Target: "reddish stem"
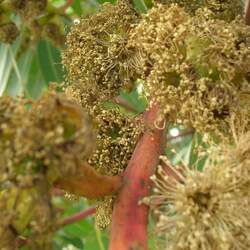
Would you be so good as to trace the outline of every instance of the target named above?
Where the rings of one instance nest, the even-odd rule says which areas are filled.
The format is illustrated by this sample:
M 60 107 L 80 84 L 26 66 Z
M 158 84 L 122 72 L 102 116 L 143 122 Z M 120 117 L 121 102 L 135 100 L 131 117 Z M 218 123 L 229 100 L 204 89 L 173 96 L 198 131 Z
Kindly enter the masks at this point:
M 245 16 L 246 24 L 249 25 L 250 25 L 250 0 L 246 0 L 245 5 Z
M 96 209 L 95 207 L 90 207 L 92 208 L 89 208 L 85 210 L 72 215 L 73 216 L 70 216 L 64 219 L 60 222 L 59 223 L 60 228 L 61 226 L 65 226 L 71 224 L 72 224 L 85 218 L 95 213 Z
M 83 196 L 90 199 L 100 198 L 106 195 L 111 195 L 117 192 L 121 186 L 122 182 L 122 176 L 107 176 L 99 174 L 99 173 L 86 163 L 78 167 L 78 172 L 75 176 L 67 177 L 62 178 L 57 181 L 56 186 L 57 187 L 65 190 L 76 195 Z
M 63 13 L 73 4 L 74 0 L 67 0 L 66 2 L 60 9 Z
M 150 177 L 153 174 L 159 159 L 159 155 L 163 154 L 164 138 L 164 130 L 162 130 L 155 128 L 154 123 L 157 117 L 158 107 L 152 106 L 145 114 L 145 121 L 147 129 L 142 137 L 139 141 L 135 149 L 131 159 L 124 173 L 124 184 L 117 197 L 114 207 L 112 222 L 111 241 L 109 249 L 112 250 L 130 250 L 141 249 L 145 250 L 148 249 L 147 243 L 148 206 L 144 205 L 139 205 L 139 201 L 144 197 L 149 195 L 150 188 L 151 184 Z

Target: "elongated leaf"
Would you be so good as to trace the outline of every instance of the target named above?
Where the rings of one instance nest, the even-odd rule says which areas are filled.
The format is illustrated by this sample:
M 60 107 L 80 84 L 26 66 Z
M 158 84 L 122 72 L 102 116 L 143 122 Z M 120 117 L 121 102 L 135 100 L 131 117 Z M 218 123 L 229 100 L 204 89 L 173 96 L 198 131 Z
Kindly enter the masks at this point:
M 63 79 L 63 72 L 61 62 L 60 51 L 56 48 L 49 42 L 44 40 L 40 40 L 38 44 L 37 49 L 38 58 L 41 71 L 45 80 L 47 84 L 50 82 L 56 82 L 60 83 Z

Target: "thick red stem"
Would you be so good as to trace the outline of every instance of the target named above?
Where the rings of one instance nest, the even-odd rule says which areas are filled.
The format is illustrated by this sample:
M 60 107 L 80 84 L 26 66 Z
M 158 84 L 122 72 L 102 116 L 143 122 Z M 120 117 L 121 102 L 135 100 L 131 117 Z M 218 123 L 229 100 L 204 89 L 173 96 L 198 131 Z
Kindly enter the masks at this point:
M 111 195 L 117 192 L 121 186 L 122 182 L 122 176 L 107 176 L 99 174 L 98 172 L 86 163 L 79 166 L 78 171 L 76 175 L 62 178 L 57 181 L 55 185 L 57 187 L 65 190 L 76 195 L 83 196 L 87 198 L 92 199 L 100 198 L 106 195 Z
M 135 149 L 131 159 L 124 173 L 124 184 L 117 197 L 114 207 L 112 222 L 111 241 L 109 249 L 112 250 L 135 250 L 137 249 L 144 250 L 148 249 L 147 242 L 148 206 L 139 203 L 142 198 L 149 195 L 150 188 L 151 184 L 150 177 L 154 172 L 159 160 L 159 155 L 163 154 L 164 136 L 164 129 L 158 129 L 154 126 L 157 116 L 158 110 L 158 106 L 153 106 L 145 113 L 146 131 L 138 143 Z

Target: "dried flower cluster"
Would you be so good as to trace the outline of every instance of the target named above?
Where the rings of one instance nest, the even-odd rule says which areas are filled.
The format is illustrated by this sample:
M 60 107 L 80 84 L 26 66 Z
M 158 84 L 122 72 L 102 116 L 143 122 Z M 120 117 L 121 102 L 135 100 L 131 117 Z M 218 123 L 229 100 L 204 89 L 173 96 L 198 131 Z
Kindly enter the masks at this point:
M 53 183 L 60 177 L 74 175 L 77 167 L 81 161 L 89 156 L 93 148 L 94 136 L 89 118 L 82 108 L 71 101 L 67 100 L 63 94 L 58 94 L 54 91 L 50 91 L 37 101 L 17 100 L 8 97 L 0 99 L 0 121 L 1 125 L 0 130 L 0 168 L 1 172 L 0 183 L 0 207 L 1 211 L 0 220 L 0 234 L 2 235 L 0 245 L 0 249 L 14 249 L 18 238 L 24 238 L 29 237 L 29 243 L 30 249 L 49 249 L 49 242 L 51 238 L 55 216 L 55 212 L 51 200 L 49 191 Z
M 132 83 L 136 80 L 138 65 L 140 62 L 138 54 L 134 50 L 127 47 L 127 43 L 132 26 L 137 23 L 139 19 L 138 15 L 128 1 L 120 0 L 116 5 L 108 4 L 104 4 L 100 12 L 92 16 L 87 19 L 83 19 L 73 27 L 67 37 L 67 48 L 64 52 L 63 57 L 63 63 L 68 73 L 68 82 L 82 85 L 84 93 L 90 90 L 95 90 L 94 95 L 100 100 L 106 100 L 115 96 L 119 93 L 120 88 Z
M 153 7 L 134 30 L 130 42 L 131 46 L 143 48 L 141 54 L 144 60 L 143 74 L 145 90 L 151 101 L 159 103 L 162 109 L 162 116 L 167 116 L 170 120 L 192 126 L 201 132 L 208 131 L 224 131 L 228 129 L 228 119 L 232 113 L 239 112 L 243 107 L 241 100 L 242 95 L 249 93 L 249 84 L 248 73 L 250 69 L 250 55 L 249 42 L 250 28 L 244 24 L 243 20 L 237 19 L 229 23 L 223 20 L 215 19 L 211 18 L 214 14 L 206 9 L 201 9 L 197 11 L 195 16 L 190 17 L 183 9 L 176 5 L 167 6 L 159 4 Z
M 11 0 L 11 3 L 13 7 L 13 10 L 17 13 L 25 20 L 29 22 L 37 18 L 37 17 L 45 12 L 45 9 L 47 4 L 47 0 Z
M 104 229 L 111 225 L 112 219 L 112 215 L 113 207 L 115 199 L 115 196 L 106 196 L 108 197 L 104 197 L 99 203 L 96 208 L 95 219 L 95 223 L 99 229 Z
M 96 117 L 96 123 L 98 127 L 97 142 L 97 148 L 88 160 L 88 163 L 92 166 L 99 172 L 106 175 L 116 175 L 122 173 L 127 166 L 139 137 L 143 130 L 143 125 L 139 119 L 127 117 L 120 112 L 119 109 L 114 108 L 107 110 L 102 110 Z M 96 224 L 101 228 L 106 228 L 111 223 L 111 219 L 113 204 L 115 197 L 105 197 L 98 203 L 96 214 Z
M 105 109 L 102 102 L 98 98 L 95 93 L 95 89 L 91 88 L 88 89 L 80 84 L 73 84 L 66 87 L 65 92 L 68 97 L 76 101 L 86 109 L 95 122 L 97 131 L 96 149 L 93 152 L 88 159 L 88 163 L 100 173 L 106 175 L 116 175 L 121 173 L 126 167 L 141 133 L 143 132 L 144 126 L 140 118 L 133 117 L 129 117 L 121 112 L 118 108 Z M 96 224 L 101 228 L 105 228 L 110 224 L 113 204 L 115 197 L 105 197 L 99 201 L 96 212 Z
M 0 41 L 6 43 L 12 43 L 16 39 L 19 34 L 19 31 L 16 25 L 12 22 L 8 22 L 0 25 Z
M 121 173 L 125 169 L 128 162 L 132 154 L 134 148 L 139 136 L 142 132 L 143 128 L 139 120 L 130 118 L 120 113 L 119 109 L 112 108 L 114 109 L 103 110 L 96 118 L 98 128 L 97 143 L 97 148 L 88 161 L 90 165 L 97 169 L 100 173 L 108 175 L 115 175 Z
M 62 28 L 62 22 L 60 14 L 60 11 L 51 6 L 47 0 L 11 0 L 9 1 L 0 1 L 0 42 L 7 43 L 13 43 L 16 39 L 20 33 L 19 29 L 21 30 L 23 35 L 21 39 L 24 45 L 28 42 L 35 41 L 42 36 L 50 40 L 55 46 L 59 47 L 63 47 L 65 41 L 65 37 Z M 22 25 L 17 24 L 15 19 L 13 21 L 13 13 L 14 13 L 21 17 Z
M 237 186 L 237 188 L 241 190 L 242 194 L 249 198 L 250 186 L 250 129 L 246 130 L 240 133 L 237 133 L 240 130 L 237 128 L 238 131 L 234 131 L 234 142 L 230 144 L 222 144 L 219 151 L 215 152 L 213 157 L 219 162 L 222 157 L 224 164 L 224 166 L 227 172 L 227 176 L 230 177 L 230 181 L 233 185 Z
M 241 190 L 242 182 L 232 182 L 232 176 L 225 163 L 222 158 L 220 162 L 213 161 L 209 161 L 203 172 L 201 172 L 194 168 L 182 167 L 179 172 L 176 168 L 171 167 L 174 172 L 178 175 L 178 179 L 170 176 L 165 172 L 164 167 L 159 166 L 156 173 L 152 178 L 155 185 L 152 196 L 144 199 L 144 201 L 151 206 L 158 217 L 157 230 L 160 236 L 165 239 L 165 249 L 178 250 L 194 250 L 198 249 L 211 250 L 228 250 L 234 249 L 236 250 L 249 249 L 250 245 L 249 231 L 250 225 L 250 215 L 249 190 L 247 195 Z M 163 161 L 170 166 L 166 158 L 162 157 Z
M 195 14 L 196 10 L 200 8 L 206 8 L 212 11 L 213 13 L 213 17 L 216 18 L 228 21 L 230 21 L 234 19 L 239 15 L 243 15 L 243 6 L 241 2 L 237 0 L 222 0 L 224 1 L 218 0 L 155 0 L 155 2 L 162 3 L 169 5 L 174 3 L 179 5 L 181 7 L 185 8 L 186 11 L 191 14 Z

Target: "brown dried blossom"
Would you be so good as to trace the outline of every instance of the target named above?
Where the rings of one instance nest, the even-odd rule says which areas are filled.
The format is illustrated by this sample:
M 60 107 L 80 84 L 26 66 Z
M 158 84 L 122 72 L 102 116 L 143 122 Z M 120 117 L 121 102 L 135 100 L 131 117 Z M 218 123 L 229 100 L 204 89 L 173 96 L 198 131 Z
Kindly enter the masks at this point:
M 103 229 L 107 228 L 111 223 L 112 221 L 112 214 L 115 197 L 113 197 L 107 196 L 109 197 L 104 197 L 99 203 L 97 206 L 95 216 L 95 224 L 96 224 L 98 228 Z
M 0 134 L 1 139 L 0 144 L 0 168 L 1 172 L 0 185 L 0 206 L 1 210 L 0 221 L 0 231 L 1 235 L 5 234 L 0 243 L 0 248 L 8 249 L 12 247 L 18 237 L 24 238 L 28 237 L 29 245 L 30 249 L 50 249 L 50 243 L 54 228 L 55 210 L 51 202 L 50 189 L 53 183 L 60 177 L 74 175 L 80 162 L 88 157 L 93 149 L 95 135 L 92 131 L 90 120 L 88 116 L 81 107 L 69 100 L 62 94 L 58 94 L 54 91 L 50 91 L 37 101 L 28 101 L 24 99 L 16 100 L 9 97 L 2 97 L 0 100 L 0 123 L 1 121 Z
M 143 127 L 139 119 L 134 119 L 120 113 L 119 109 L 113 108 L 114 109 L 102 110 L 95 120 L 98 127 L 97 142 L 97 148 L 91 156 L 87 162 L 101 173 L 107 175 L 116 175 L 122 172 L 126 167 L 129 160 L 131 156 L 139 136 L 143 130 Z
M 33 20 L 43 13 L 45 11 L 47 4 L 47 0 L 11 0 L 11 3 L 14 11 L 18 13 L 23 19 L 24 20 L 29 22 Z
M 158 217 L 158 222 L 156 226 L 156 230 L 159 235 L 164 238 L 165 245 L 164 249 L 179 250 L 199 249 L 210 250 L 236 250 L 249 249 L 250 244 L 249 231 L 250 205 L 248 196 L 241 192 L 235 184 L 231 182 L 231 178 L 228 176 L 223 164 L 208 161 L 208 164 L 202 173 L 195 168 L 182 167 L 179 173 L 176 168 L 171 167 L 174 172 L 180 177 L 178 181 L 173 176 L 168 176 L 163 167 L 159 166 L 156 173 L 152 178 L 155 185 L 152 196 L 144 199 L 144 202 L 150 205 Z M 166 158 L 162 156 L 162 160 L 170 166 Z
M 250 129 L 249 131 L 250 125 L 249 120 L 243 115 L 240 116 L 241 120 L 237 115 L 237 120 L 232 119 L 231 126 L 231 137 L 230 135 L 231 141 L 228 143 L 221 143 L 219 149 L 216 148 L 215 152 L 212 151 L 212 157 L 217 161 L 223 161 L 224 166 L 227 176 L 230 177 L 230 182 L 236 185 L 241 192 L 245 194 L 249 197 L 250 185 Z
M 116 175 L 122 173 L 127 166 L 139 137 L 143 130 L 143 126 L 138 118 L 126 117 L 126 115 L 120 113 L 120 109 L 114 108 L 112 109 L 100 111 L 95 120 L 97 125 L 98 132 L 97 137 L 97 147 L 96 149 L 88 160 L 88 163 L 92 166 L 99 172 L 106 175 Z M 96 225 L 103 229 L 110 225 L 115 197 L 105 197 L 99 201 L 96 212 Z
M 243 15 L 243 7 L 244 7 L 241 1 L 235 0 L 222 0 L 224 1 L 218 0 L 155 0 L 155 3 L 156 2 L 169 5 L 174 3 L 177 4 L 181 7 L 185 8 L 186 11 L 191 14 L 195 14 L 196 10 L 200 8 L 206 8 L 213 12 L 213 17 L 216 18 L 228 21 L 235 19 L 235 17 L 239 15 Z
M 19 34 L 19 30 L 15 23 L 11 22 L 7 23 L 5 23 L 0 25 L 0 41 L 4 43 L 13 43 Z
M 67 48 L 63 54 L 63 63 L 68 73 L 68 80 L 70 84 L 74 83 L 82 85 L 84 90 L 92 88 L 96 90 L 95 94 L 99 100 L 105 100 L 118 94 L 120 89 L 125 86 L 132 83 L 136 78 L 136 74 L 138 67 L 139 60 L 137 54 L 134 50 L 127 47 L 127 43 L 131 27 L 138 22 L 138 15 L 128 1 L 121 0 L 115 5 L 106 3 L 102 6 L 101 11 L 87 19 L 81 19 L 80 23 L 73 26 L 70 32 L 67 36 Z
M 220 20 L 211 19 L 211 12 L 207 10 L 199 10 L 194 17 L 189 17 L 182 9 L 175 5 L 172 5 L 168 8 L 162 5 L 158 5 L 151 9 L 134 31 L 131 44 L 142 48 L 144 60 L 144 84 L 146 92 L 151 101 L 159 103 L 162 109 L 162 116 L 167 116 L 170 120 L 192 126 L 201 132 L 215 131 L 219 134 L 228 130 L 228 117 L 243 108 L 241 98 L 245 94 L 249 97 L 249 86 L 248 73 L 250 69 L 250 55 L 249 42 L 250 28 L 243 23 L 243 20 L 238 19 L 230 23 Z

